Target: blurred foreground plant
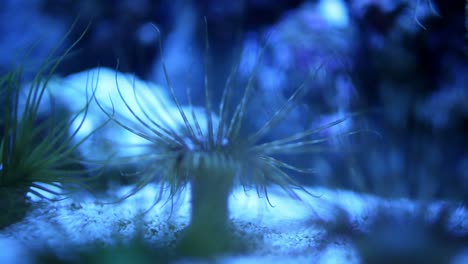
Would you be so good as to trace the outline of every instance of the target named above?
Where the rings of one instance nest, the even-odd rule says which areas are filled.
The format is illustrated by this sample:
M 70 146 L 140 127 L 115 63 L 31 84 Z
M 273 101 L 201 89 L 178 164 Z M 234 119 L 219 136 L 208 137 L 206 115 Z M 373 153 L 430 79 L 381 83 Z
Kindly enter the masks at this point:
M 87 102 L 78 113 L 74 114 L 69 120 L 60 120 L 55 112 L 44 120 L 39 119 L 38 113 L 41 103 L 45 103 L 44 97 L 48 96 L 47 85 L 59 65 L 83 37 L 86 32 L 86 29 L 75 42 L 66 49 L 64 53 L 56 58 L 54 56 L 57 50 L 65 41 L 71 32 L 75 24 L 71 28 L 54 50 L 51 51 L 35 76 L 34 80 L 24 88 L 22 84 L 23 78 L 24 62 L 17 68 L 2 76 L 0 80 L 0 88 L 5 102 L 3 106 L 1 120 L 2 130 L 0 136 L 0 209 L 2 213 L 0 219 L 0 229 L 22 218 L 26 212 L 29 202 L 27 196 L 28 192 L 41 198 L 52 200 L 60 199 L 78 186 L 82 186 L 90 179 L 85 179 L 86 171 L 78 166 L 78 159 L 75 154 L 75 149 L 86 140 L 95 131 L 106 124 L 104 122 L 86 137 L 77 142 L 73 141 L 76 134 L 80 129 L 93 96 L 87 97 Z M 70 188 L 68 192 L 63 191 L 65 186 Z

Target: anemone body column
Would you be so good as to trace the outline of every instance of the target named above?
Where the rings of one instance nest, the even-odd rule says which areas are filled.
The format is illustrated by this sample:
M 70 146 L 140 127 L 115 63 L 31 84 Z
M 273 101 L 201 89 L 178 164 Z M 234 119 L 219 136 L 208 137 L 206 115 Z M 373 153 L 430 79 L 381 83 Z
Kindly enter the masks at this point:
M 192 254 L 201 255 L 209 255 L 232 249 L 232 237 L 229 228 L 229 212 L 228 203 L 229 197 L 233 188 L 235 172 L 222 156 L 209 153 L 199 153 L 199 157 L 193 157 L 198 161 L 193 163 L 197 166 L 192 170 L 193 174 L 191 178 L 191 220 L 185 238 L 184 248 Z

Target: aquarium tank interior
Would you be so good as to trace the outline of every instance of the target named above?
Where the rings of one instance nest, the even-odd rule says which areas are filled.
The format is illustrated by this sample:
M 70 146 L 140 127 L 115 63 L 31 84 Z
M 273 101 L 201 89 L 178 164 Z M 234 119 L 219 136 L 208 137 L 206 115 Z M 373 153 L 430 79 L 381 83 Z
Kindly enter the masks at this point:
M 0 9 L 0 263 L 366 263 L 468 263 L 468 45 L 468 1 L 416 0 L 299 0 L 283 1 L 249 0 L 234 1 L 218 0 L 3 0 Z

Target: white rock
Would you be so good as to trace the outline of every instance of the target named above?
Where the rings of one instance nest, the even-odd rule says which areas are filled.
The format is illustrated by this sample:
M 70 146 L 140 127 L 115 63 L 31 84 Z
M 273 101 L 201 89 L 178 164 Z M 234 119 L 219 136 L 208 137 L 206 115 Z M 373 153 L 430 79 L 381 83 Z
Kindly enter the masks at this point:
M 147 135 L 152 139 L 159 139 L 154 130 L 163 133 L 175 133 L 182 137 L 188 135 L 187 127 L 179 110 L 169 92 L 158 85 L 144 81 L 132 74 L 123 73 L 107 68 L 97 68 L 73 74 L 63 78 L 52 78 L 47 87 L 49 93 L 45 96 L 40 108 L 40 113 L 46 113 L 50 104 L 50 95 L 54 97 L 58 105 L 63 106 L 73 114 L 82 111 L 72 124 L 69 134 L 72 135 L 76 129 L 78 132 L 74 138 L 74 143 L 79 142 L 90 134 L 111 117 L 136 132 Z M 78 149 L 83 157 L 90 160 L 105 160 L 111 153 L 116 157 L 124 157 L 140 155 L 152 151 L 153 144 L 141 136 L 131 132 L 116 122 L 112 121 L 95 133 L 83 144 Z M 195 132 L 195 121 L 192 114 L 192 110 L 201 129 L 206 134 L 208 123 L 206 116 L 206 110 L 202 107 L 181 106 L 191 127 Z M 219 121 L 216 115 L 212 113 L 213 127 L 217 128 Z M 87 112 L 82 110 L 89 103 Z M 93 93 L 95 98 L 90 98 Z

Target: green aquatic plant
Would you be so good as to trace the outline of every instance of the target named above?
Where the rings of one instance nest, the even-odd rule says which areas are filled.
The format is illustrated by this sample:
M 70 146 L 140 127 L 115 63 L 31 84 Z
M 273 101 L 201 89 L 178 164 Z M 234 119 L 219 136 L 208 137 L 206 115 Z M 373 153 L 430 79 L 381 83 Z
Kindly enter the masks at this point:
M 316 128 L 298 132 L 283 138 L 267 141 L 268 136 L 286 117 L 304 94 L 310 82 L 305 81 L 270 117 L 262 126 L 250 133 L 246 133 L 244 128 L 248 126 L 247 118 L 250 105 L 254 102 L 254 84 L 262 54 L 260 54 L 240 96 L 236 97 L 237 85 L 235 79 L 238 73 L 239 63 L 235 66 L 227 77 L 218 107 L 213 106 L 208 74 L 209 69 L 205 61 L 205 77 L 204 88 L 205 106 L 196 108 L 192 103 L 189 85 L 187 89 L 188 106 L 183 106 L 176 95 L 163 57 L 162 66 L 168 89 L 176 110 L 164 109 L 173 119 L 178 126 L 164 122 L 157 115 L 153 116 L 156 106 L 147 104 L 149 98 L 141 96 L 138 91 L 139 87 L 133 87 L 133 98 L 126 97 L 119 85 L 120 81 L 116 73 L 116 88 L 125 109 L 115 109 L 115 102 L 106 105 L 102 99 L 95 99 L 98 105 L 116 124 L 147 141 L 145 153 L 122 159 L 133 162 L 138 159 L 144 168 L 138 172 L 139 180 L 133 189 L 121 198 L 121 201 L 135 194 L 148 184 L 157 181 L 161 184 L 160 191 L 155 198 L 155 203 L 160 202 L 165 193 L 172 201 L 189 183 L 191 195 L 191 215 L 190 222 L 178 247 L 184 254 L 197 255 L 210 255 L 233 249 L 240 245 L 232 235 L 229 223 L 228 198 L 237 184 L 247 189 L 255 189 L 259 196 L 264 196 L 269 203 L 268 188 L 273 185 L 281 187 L 287 194 L 296 199 L 300 199 L 299 192 L 309 193 L 304 187 L 289 176 L 290 172 L 305 173 L 313 173 L 311 168 L 300 168 L 281 159 L 281 157 L 321 152 L 326 149 L 325 143 L 331 139 L 319 133 L 345 121 L 346 117 Z M 127 117 L 117 115 L 116 112 L 127 112 Z M 137 103 L 136 109 L 129 101 Z M 206 40 L 206 52 L 210 49 Z M 160 43 L 161 55 L 163 50 Z
M 71 32 L 71 28 L 55 49 L 51 51 L 32 81 L 27 85 L 23 85 L 24 62 L 16 69 L 12 70 L 1 77 L 0 82 L 3 104 L 1 123 L 2 128 L 0 142 L 0 209 L 2 213 L 0 219 L 0 229 L 22 218 L 26 212 L 29 205 L 27 196 L 28 192 L 41 198 L 56 200 L 71 192 L 77 186 L 86 184 L 89 180 L 84 178 L 86 172 L 79 164 L 75 151 L 89 136 L 77 141 L 75 137 L 82 125 L 86 117 L 89 104 L 92 100 L 92 96 L 88 97 L 87 102 L 79 112 L 74 114 L 70 119 L 61 120 L 55 112 L 45 118 L 39 116 L 39 109 L 47 103 L 45 99 L 48 95 L 47 86 L 57 68 L 86 33 L 86 29 L 73 44 L 69 46 L 62 55 L 54 58 L 58 49 L 65 41 Z M 52 98 L 49 97 L 51 105 L 53 107 Z

